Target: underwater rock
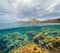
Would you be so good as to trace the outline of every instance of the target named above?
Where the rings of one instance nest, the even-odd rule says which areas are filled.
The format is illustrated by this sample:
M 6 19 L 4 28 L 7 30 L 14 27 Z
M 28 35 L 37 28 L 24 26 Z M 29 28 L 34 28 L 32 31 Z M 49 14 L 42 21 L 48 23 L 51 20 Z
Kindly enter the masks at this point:
M 60 42 L 59 38 L 50 38 L 47 40 L 48 44 L 48 48 L 52 50 L 54 50 L 54 48 L 59 48 L 60 46 Z
M 0 39 L 0 51 L 5 49 L 6 47 L 6 41 L 5 41 L 2 39 Z
M 49 51 L 38 47 L 36 44 L 32 43 L 33 44 L 28 44 L 24 46 L 24 47 L 20 49 L 21 48 L 13 50 L 12 53 L 49 53 Z
M 56 48 L 58 49 L 54 49 L 57 50 L 53 52 L 55 53 L 60 53 L 60 49 Z
M 24 45 L 29 44 L 30 43 L 28 38 L 26 37 L 24 40 Z
M 57 35 L 58 33 L 57 32 L 53 32 L 52 35 Z
M 39 44 L 39 40 L 42 41 L 40 40 L 44 40 L 43 32 L 40 32 L 40 33 L 34 36 L 33 39 L 34 41 L 33 42 L 37 44 Z
M 35 36 L 35 35 L 34 31 L 28 31 L 25 33 L 29 36 Z
M 11 46 L 9 49 L 8 47 L 4 53 L 12 53 L 10 51 L 15 48 L 13 47 L 15 46 Z
M 34 39 L 33 42 L 37 44 L 39 47 L 47 49 L 54 50 L 54 48 L 58 48 L 60 45 L 60 38 L 57 36 L 53 38 L 53 37 L 44 36 L 44 33 L 42 32 L 40 33 L 35 36 L 34 35 Z M 57 33 L 54 33 L 55 36 Z
M 33 37 L 35 38 L 33 39 L 40 39 L 40 40 L 44 39 L 44 35 L 43 37 L 44 33 L 42 32 L 41 32 Z
M 60 45 L 60 40 L 59 40 L 55 38 L 53 41 L 53 44 L 55 48 L 58 48 Z
M 26 32 L 28 39 L 29 37 L 30 43 L 33 39 L 33 38 L 35 35 L 34 31 L 28 31 Z
M 15 32 L 11 34 L 11 36 L 13 39 L 17 39 L 21 37 L 21 34 L 19 32 Z
M 38 39 L 34 39 L 33 42 L 37 44 L 39 44 L 39 40 Z

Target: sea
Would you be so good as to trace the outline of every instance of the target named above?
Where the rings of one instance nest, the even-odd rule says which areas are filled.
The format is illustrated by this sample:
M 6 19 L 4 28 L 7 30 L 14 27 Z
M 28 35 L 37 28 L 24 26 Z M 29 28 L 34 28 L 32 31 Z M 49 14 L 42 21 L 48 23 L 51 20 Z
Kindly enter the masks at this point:
M 39 45 L 38 43 L 36 43 L 34 37 L 40 33 L 43 33 L 44 35 L 43 36 L 47 36 L 48 38 L 60 37 L 60 23 L 38 23 L 38 24 L 0 24 L 0 53 L 13 53 L 11 52 L 13 49 L 19 48 L 19 47 L 22 48 L 25 45 L 30 43 L 35 43 L 35 44 Z M 23 41 L 26 40 L 26 42 Z M 26 39 L 27 39 L 27 40 Z M 40 39 L 39 39 L 40 40 Z M 41 47 L 41 46 L 40 47 Z

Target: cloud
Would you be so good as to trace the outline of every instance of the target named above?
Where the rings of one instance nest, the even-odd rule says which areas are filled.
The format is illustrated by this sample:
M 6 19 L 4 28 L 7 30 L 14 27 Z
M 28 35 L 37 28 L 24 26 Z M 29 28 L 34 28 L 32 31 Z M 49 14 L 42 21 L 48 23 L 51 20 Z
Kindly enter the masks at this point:
M 32 19 L 33 17 L 40 20 L 49 19 L 60 17 L 60 0 L 0 0 L 0 23 L 7 23 L 11 22 L 24 21 L 26 20 L 27 21 Z
M 56 8 L 55 7 L 59 5 L 60 5 L 60 0 L 56 0 L 54 1 L 48 6 L 46 10 L 50 11 L 48 12 L 53 12 Z M 59 8 L 59 7 L 58 6 L 58 8 Z

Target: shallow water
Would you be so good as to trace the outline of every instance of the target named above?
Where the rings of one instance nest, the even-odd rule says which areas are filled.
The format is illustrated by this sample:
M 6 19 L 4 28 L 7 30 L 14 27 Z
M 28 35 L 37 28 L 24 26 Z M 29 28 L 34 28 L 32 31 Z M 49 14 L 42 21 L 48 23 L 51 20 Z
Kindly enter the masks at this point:
M 20 25 L 20 24 L 14 24 L 14 25 L 12 24 L 12 25 L 7 25 L 5 27 L 2 27 L 0 25 L 1 29 L 0 29 L 0 53 L 11 53 L 11 52 L 13 49 L 16 49 L 16 48 L 22 48 L 25 45 L 30 43 L 34 43 L 37 44 L 40 48 L 45 48 L 46 49 L 50 48 L 45 45 L 46 42 L 48 46 L 48 42 L 46 41 L 44 42 L 45 39 L 46 39 L 46 36 L 47 38 L 53 39 L 53 38 L 56 38 L 57 37 L 57 41 L 58 41 L 58 37 L 60 37 L 60 24 L 59 23 L 57 24 L 55 23 L 55 24 L 50 23 L 50 24 L 40 24 L 40 25 L 38 24 L 37 25 L 31 25 L 32 24 Z M 38 35 L 42 35 L 42 37 L 39 36 L 38 38 L 36 38 Z M 38 41 L 41 41 L 42 40 L 41 44 L 40 45 Z M 56 47 L 59 47 L 60 45 L 58 46 L 58 45 Z M 60 41 L 60 38 L 59 38 L 59 41 Z M 44 43 L 43 45 L 42 43 Z M 59 43 L 60 44 L 60 42 Z M 54 39 L 55 40 L 55 39 Z M 55 48 L 55 47 L 54 48 Z

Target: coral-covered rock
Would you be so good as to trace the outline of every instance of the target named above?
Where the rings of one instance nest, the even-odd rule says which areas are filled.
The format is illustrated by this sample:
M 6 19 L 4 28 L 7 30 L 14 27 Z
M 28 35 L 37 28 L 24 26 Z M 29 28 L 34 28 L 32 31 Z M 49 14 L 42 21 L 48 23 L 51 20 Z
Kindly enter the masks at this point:
M 23 48 L 12 51 L 12 53 L 49 53 L 49 51 L 38 47 L 36 44 L 32 43 L 32 44 L 25 45 Z

